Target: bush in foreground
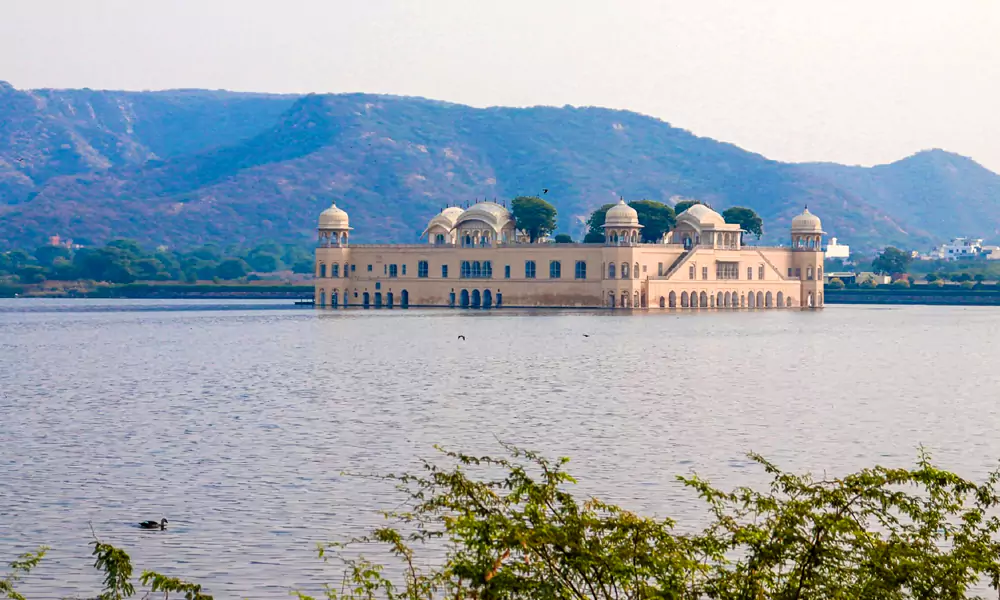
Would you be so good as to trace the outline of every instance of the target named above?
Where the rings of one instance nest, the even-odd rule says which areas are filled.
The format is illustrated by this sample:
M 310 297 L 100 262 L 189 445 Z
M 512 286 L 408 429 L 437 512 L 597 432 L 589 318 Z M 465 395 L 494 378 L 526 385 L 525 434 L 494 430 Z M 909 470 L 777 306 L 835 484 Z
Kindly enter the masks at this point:
M 341 560 L 346 570 L 340 585 L 326 587 L 327 599 L 599 599 L 671 599 L 952 599 L 967 598 L 970 586 L 985 582 L 996 591 L 1000 582 L 1000 545 L 994 539 L 1000 527 L 995 509 L 1000 502 L 996 489 L 1000 474 L 994 472 L 980 485 L 934 466 L 924 451 L 913 469 L 874 467 L 841 478 L 821 479 L 787 473 L 757 455 L 750 455 L 772 478 L 766 492 L 743 487 L 727 493 L 696 476 L 678 479 L 706 502 L 712 520 L 704 530 L 692 534 L 676 531 L 672 520 L 644 517 L 594 498 L 579 500 L 569 492 L 574 480 L 565 470 L 566 458 L 552 462 L 534 453 L 507 446 L 508 455 L 496 458 L 445 452 L 445 467 L 426 462 L 422 473 L 379 477 L 394 484 L 410 499 L 402 510 L 386 513 L 388 523 L 364 538 L 320 547 L 320 557 Z M 106 598 L 122 598 L 132 594 L 119 557 L 105 560 Z M 375 544 L 386 547 L 400 562 L 399 568 L 386 569 L 357 555 L 352 545 Z M 142 583 L 206 600 L 196 585 L 146 572 Z M 422 547 L 438 558 L 431 568 L 415 552 Z M 95 541 L 95 556 L 116 556 L 112 550 Z M 106 567 L 119 564 L 115 578 Z

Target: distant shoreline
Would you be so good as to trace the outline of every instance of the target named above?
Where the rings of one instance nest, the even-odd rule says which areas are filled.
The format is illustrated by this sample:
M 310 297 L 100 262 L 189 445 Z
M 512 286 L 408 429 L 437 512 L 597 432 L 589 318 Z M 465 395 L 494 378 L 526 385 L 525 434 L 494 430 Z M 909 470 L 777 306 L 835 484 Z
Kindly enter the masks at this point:
M 74 298 L 177 299 L 269 299 L 312 300 L 314 287 L 310 285 L 278 284 L 271 285 L 257 284 L 180 284 L 132 283 L 124 284 L 101 285 L 90 289 L 68 288 L 61 290 L 41 290 L 34 286 L 0 286 L 0 297 L 47 298 L 69 299 Z
M 1000 306 L 1000 289 L 965 289 L 954 286 L 939 288 L 922 285 L 905 288 L 893 288 L 886 286 L 870 289 L 857 288 L 834 290 L 827 287 L 825 293 L 825 304 L 864 304 L 887 305 L 941 305 L 964 306 Z

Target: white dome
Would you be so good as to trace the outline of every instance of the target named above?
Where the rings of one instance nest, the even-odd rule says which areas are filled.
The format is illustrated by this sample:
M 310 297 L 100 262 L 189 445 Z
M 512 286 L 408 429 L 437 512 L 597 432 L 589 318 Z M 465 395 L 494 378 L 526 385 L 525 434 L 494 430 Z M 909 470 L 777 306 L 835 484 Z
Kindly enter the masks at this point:
M 468 221 L 481 221 L 487 223 L 498 232 L 512 221 L 512 215 L 508 210 L 499 204 L 492 202 L 480 202 L 462 212 L 455 221 L 455 226 Z
M 814 215 L 806 208 L 801 214 L 793 218 L 791 227 L 793 232 L 808 233 L 823 233 L 820 219 Z
M 678 221 L 685 220 L 697 225 L 700 228 L 722 226 L 726 224 L 724 219 L 720 214 L 703 204 L 694 204 L 676 217 Z
M 319 219 L 319 229 L 326 229 L 349 230 L 349 218 L 347 213 L 343 210 L 338 208 L 334 202 L 329 208 L 321 212 Z
M 618 227 L 639 227 L 638 213 L 635 209 L 627 205 L 622 198 L 619 203 L 608 210 L 606 214 L 604 225 L 605 228 Z
M 436 215 L 429 221 L 424 233 L 426 233 L 435 227 L 440 227 L 450 232 L 454 228 L 456 223 L 464 211 L 460 207 L 448 207 Z

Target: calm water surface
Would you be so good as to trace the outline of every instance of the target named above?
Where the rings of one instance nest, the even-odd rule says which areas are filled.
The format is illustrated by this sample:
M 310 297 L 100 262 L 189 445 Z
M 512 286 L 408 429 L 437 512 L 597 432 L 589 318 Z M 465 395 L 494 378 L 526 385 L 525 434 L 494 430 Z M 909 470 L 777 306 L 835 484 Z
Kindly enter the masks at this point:
M 138 570 L 157 569 L 201 582 L 218 598 L 286 598 L 290 589 L 317 592 L 322 582 L 339 580 L 339 571 L 315 558 L 314 544 L 357 534 L 380 520 L 375 510 L 394 498 L 379 483 L 340 475 L 343 471 L 396 472 L 432 456 L 435 442 L 467 451 L 497 453 L 495 437 L 554 455 L 569 455 L 583 491 L 649 514 L 699 519 L 700 505 L 673 477 L 696 471 L 727 487 L 764 481 L 744 455 L 752 449 L 789 468 L 841 473 L 877 462 L 908 465 L 924 443 L 944 466 L 978 477 L 1000 458 L 998 419 L 1000 309 L 953 307 L 829 307 L 822 312 L 686 313 L 359 311 L 264 310 L 289 304 L 204 302 L 0 300 L 0 564 L 43 543 L 54 548 L 24 589 L 40 599 L 94 591 L 100 583 L 89 557 L 90 521 L 101 538 L 129 549 Z M 168 517 L 168 531 L 143 532 L 133 526 L 139 519 Z

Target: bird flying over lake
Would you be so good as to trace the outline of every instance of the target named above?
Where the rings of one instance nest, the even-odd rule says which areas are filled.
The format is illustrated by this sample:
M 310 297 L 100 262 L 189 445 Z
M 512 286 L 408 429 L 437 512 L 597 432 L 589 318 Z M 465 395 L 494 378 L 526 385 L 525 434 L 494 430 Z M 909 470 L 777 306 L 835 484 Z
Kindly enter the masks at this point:
M 466 339 L 464 335 L 458 335 L 458 339 L 461 340 L 465 341 L 465 339 Z
M 543 188 L 543 194 L 547 194 L 548 190 L 549 192 L 548 188 Z

